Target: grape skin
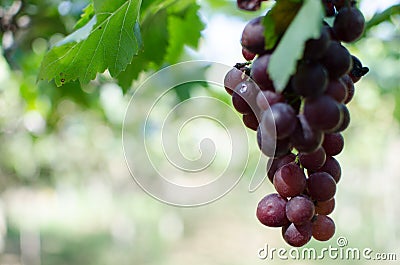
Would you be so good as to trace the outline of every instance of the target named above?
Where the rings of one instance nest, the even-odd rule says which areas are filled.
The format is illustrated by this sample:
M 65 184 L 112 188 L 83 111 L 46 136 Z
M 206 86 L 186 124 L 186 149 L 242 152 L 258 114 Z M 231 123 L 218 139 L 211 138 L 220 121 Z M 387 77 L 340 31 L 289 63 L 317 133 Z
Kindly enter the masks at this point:
M 321 130 L 325 131 L 329 131 L 337 127 L 341 123 L 342 119 L 342 114 L 339 105 L 335 100 L 328 96 L 324 95 L 317 98 L 306 98 L 304 106 L 304 115 L 312 128 Z
M 274 193 L 275 194 L 270 194 L 264 197 L 259 203 L 257 209 L 256 215 L 259 221 L 263 224 L 270 227 L 281 227 L 287 225 L 289 222 L 286 216 L 286 209 L 287 199 L 282 197 L 278 194 Z
M 248 78 L 249 78 L 244 72 L 236 68 L 233 68 L 225 75 L 224 80 L 224 86 L 226 91 L 231 95 L 232 95 L 233 91 L 237 85 Z
M 306 177 L 303 171 L 296 163 L 292 162 L 283 166 L 276 171 L 274 176 L 273 183 L 276 190 L 281 196 L 286 197 L 293 197 L 301 194 L 306 187 Z
M 273 178 L 276 171 L 283 166 L 290 163 L 295 161 L 296 157 L 297 156 L 292 153 L 288 154 L 279 158 L 270 158 L 267 165 L 270 165 L 269 167 L 267 166 L 267 172 L 268 178 L 273 184 Z
M 259 54 L 264 53 L 265 42 L 264 33 L 264 27 L 262 23 L 263 16 L 261 16 L 251 20 L 245 27 L 242 34 L 241 42 L 242 46 L 250 52 L 255 54 Z
M 345 7 L 340 10 L 335 18 L 334 23 L 333 29 L 340 40 L 347 42 L 353 42 L 360 38 L 364 30 L 365 23 L 365 19 L 362 13 L 357 8 L 353 7 L 347 8 L 349 7 Z
M 308 153 L 313 152 L 321 146 L 324 136 L 324 135 L 320 130 L 312 129 L 308 123 L 304 115 L 298 115 L 298 120 L 294 131 L 291 136 L 291 141 L 294 148 L 300 152 Z
M 267 70 L 269 63 L 271 55 L 270 54 L 266 54 L 261 56 L 254 60 L 252 66 L 250 74 L 250 77 L 257 83 L 261 90 L 266 90 L 275 91 L 274 85 L 267 72 Z
M 232 101 L 233 105 L 237 111 L 243 114 L 249 114 L 253 112 L 257 112 L 255 100 L 259 90 L 257 85 L 252 81 L 245 81 L 240 83 L 236 86 L 232 95 Z
M 320 172 L 325 172 L 329 174 L 335 181 L 337 183 L 338 183 L 341 177 L 341 168 L 339 162 L 333 157 L 327 157 L 325 162 L 323 166 L 317 170 Z
M 307 222 L 307 223 L 300 225 L 291 224 L 288 226 L 282 228 L 282 235 L 285 241 L 290 245 L 294 247 L 299 247 L 303 246 L 310 241 L 310 240 L 312 236 L 312 226 L 311 222 Z
M 327 86 L 325 93 L 325 95 L 328 95 L 335 99 L 338 103 L 344 103 L 345 101 L 348 97 L 348 91 L 347 87 L 341 79 L 337 79 L 333 80 L 330 80 Z
M 326 155 L 325 150 L 321 147 L 320 147 L 313 152 L 309 153 L 300 153 L 299 156 L 299 160 L 302 166 L 310 170 L 315 171 L 322 167 L 325 163 L 326 159 Z
M 290 138 L 286 138 L 284 139 L 278 140 L 273 136 L 269 135 L 265 130 L 264 131 L 261 125 L 257 129 L 257 143 L 259 148 L 263 153 L 264 154 L 269 157 L 280 157 L 289 153 L 291 149 L 291 147 Z
M 263 113 L 261 123 L 262 128 L 270 135 L 274 135 L 276 132 L 276 139 L 282 139 L 287 138 L 294 131 L 296 124 L 296 115 L 294 109 L 289 105 L 285 103 L 277 103 L 273 105 L 272 104 L 271 108 Z
M 314 203 L 308 198 L 304 196 L 295 196 L 297 197 L 293 197 L 287 202 L 286 207 L 286 215 L 288 219 L 288 220 L 296 225 L 300 225 L 310 221 L 313 218 L 315 211 Z
M 258 120 L 256 116 L 252 111 L 251 113 L 243 115 L 242 119 L 245 126 L 250 129 L 256 131 L 259 125 L 259 124 Z
M 312 223 L 312 237 L 319 241 L 326 241 L 330 239 L 334 235 L 335 231 L 335 226 L 334 222 L 329 216 L 323 215 L 317 215 L 315 220 Z
M 327 84 L 328 80 L 328 75 L 325 68 L 321 64 L 312 62 L 303 62 L 297 67 L 297 71 L 293 78 L 293 87 L 296 92 L 300 95 L 306 97 L 317 97 L 321 95 L 326 89 Z
M 325 201 L 316 201 L 315 204 L 315 213 L 317 214 L 324 215 L 328 215 L 332 213 L 335 207 L 335 200 L 333 197 L 332 199 Z
M 310 195 L 312 199 L 319 201 L 325 201 L 330 199 L 334 197 L 336 190 L 336 183 L 332 176 L 329 174 L 325 172 L 317 172 L 312 174 L 311 174 L 307 180 L 307 188 Z
M 344 147 L 344 139 L 341 133 L 333 133 L 331 134 L 325 134 L 322 146 L 324 149 L 327 156 L 335 156 L 342 152 L 342 151 Z
M 351 70 L 352 66 L 352 61 L 351 56 L 348 50 L 337 41 L 331 41 L 329 45 L 327 50 L 321 60 L 321 62 L 327 70 L 331 79 L 336 79 L 346 74 Z

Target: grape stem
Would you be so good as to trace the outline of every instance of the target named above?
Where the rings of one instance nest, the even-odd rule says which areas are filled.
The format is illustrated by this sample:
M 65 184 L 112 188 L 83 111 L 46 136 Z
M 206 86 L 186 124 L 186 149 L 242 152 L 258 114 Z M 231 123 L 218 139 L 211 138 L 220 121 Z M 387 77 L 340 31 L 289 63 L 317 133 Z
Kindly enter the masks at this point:
M 303 96 L 301 99 L 301 103 L 299 111 L 299 114 L 304 114 L 305 99 Z

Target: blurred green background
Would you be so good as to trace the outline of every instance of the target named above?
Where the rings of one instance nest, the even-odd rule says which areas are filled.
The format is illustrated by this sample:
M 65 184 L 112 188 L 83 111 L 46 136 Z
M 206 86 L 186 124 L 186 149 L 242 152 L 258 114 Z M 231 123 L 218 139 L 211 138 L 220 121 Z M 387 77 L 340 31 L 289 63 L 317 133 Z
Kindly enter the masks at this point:
M 274 189 L 270 183 L 266 183 L 254 193 L 247 192 L 250 176 L 246 175 L 234 190 L 216 202 L 197 208 L 182 208 L 166 205 L 150 197 L 134 183 L 125 164 L 121 135 L 124 113 L 132 92 L 153 70 L 142 73 L 126 94 L 106 73 L 82 88 L 76 82 L 57 89 L 53 83 L 35 83 L 41 60 L 48 47 L 70 32 L 87 2 L 81 1 L 23 1 L 28 4 L 26 14 L 19 16 L 17 22 L 20 28 L 14 35 L 3 34 L 0 61 L 0 264 L 54 265 L 73 264 L 91 265 L 122 264 L 148 265 L 205 264 L 225 265 L 281 263 L 311 264 L 316 263 L 333 264 L 339 262 L 328 258 L 321 261 L 301 261 L 259 260 L 256 252 L 265 245 L 289 248 L 283 241 L 279 229 L 264 228 L 255 217 L 255 209 L 259 200 Z M 397 222 L 400 215 L 400 127 L 400 15 L 392 15 L 380 24 L 370 26 L 363 39 L 347 47 L 370 68 L 370 73 L 356 85 L 356 95 L 350 106 L 352 122 L 345 134 L 345 151 L 337 157 L 342 166 L 343 174 L 336 197 L 337 207 L 332 215 L 337 228 L 334 238 L 324 243 L 313 241 L 306 246 L 320 249 L 330 245 L 337 246 L 336 239 L 341 236 L 347 238 L 349 247 L 370 248 L 377 252 L 396 253 L 400 260 L 400 227 Z M 257 14 L 238 11 L 234 1 L 198 1 L 201 7 L 199 12 L 206 25 L 198 49 L 185 48 L 180 60 L 197 59 L 210 60 L 232 65 L 241 61 L 240 34 L 246 22 Z M 358 1 L 367 20 L 399 1 Z M 192 95 L 205 94 L 230 102 L 223 88 L 191 87 Z M 253 132 L 249 131 L 251 154 L 257 157 L 258 153 Z M 4 12 L 14 1 L 2 0 L 0 12 Z M 353 260 L 340 262 L 351 264 L 366 264 L 373 261 Z M 234 119 L 228 120 L 227 126 L 242 126 Z M 188 146 L 197 146 L 197 142 L 188 142 Z M 398 264 L 387 260 L 384 264 Z M 202 130 L 212 130 L 212 125 Z M 183 96 L 177 93 L 177 101 Z M 143 97 L 143 101 L 154 99 Z

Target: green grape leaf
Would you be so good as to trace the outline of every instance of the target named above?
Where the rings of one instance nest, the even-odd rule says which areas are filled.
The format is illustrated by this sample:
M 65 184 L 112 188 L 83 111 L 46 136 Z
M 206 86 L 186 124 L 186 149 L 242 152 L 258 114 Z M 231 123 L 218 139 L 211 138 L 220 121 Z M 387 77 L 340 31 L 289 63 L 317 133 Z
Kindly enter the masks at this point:
M 92 19 L 95 14 L 94 6 L 93 3 L 91 3 L 83 9 L 83 13 L 81 16 L 81 17 L 77 22 L 74 27 L 75 29 L 76 30 L 83 27 Z
M 185 45 L 193 47 L 197 47 L 201 34 L 200 32 L 204 27 L 198 13 L 199 7 L 194 0 L 188 0 L 184 1 L 176 0 L 157 0 L 151 5 L 147 4 L 146 9 L 142 9 L 141 20 L 141 30 L 144 48 L 138 55 L 134 57 L 131 64 L 122 72 L 117 77 L 119 85 L 126 91 L 130 88 L 133 80 L 137 79 L 140 73 L 147 70 L 157 70 L 161 67 L 177 62 L 183 51 Z
M 168 17 L 168 31 L 170 34 L 170 42 L 167 50 L 166 61 L 173 63 L 178 59 L 184 48 L 185 44 L 197 49 L 198 41 L 201 36 L 201 32 L 204 28 L 204 25 L 198 15 L 199 5 L 193 4 L 185 9 L 182 15 L 172 15 Z
M 38 76 L 39 80 L 50 80 L 55 79 L 56 86 L 60 86 L 67 82 L 73 81 L 78 79 L 82 85 L 95 78 L 97 73 L 101 73 L 108 69 L 111 75 L 116 76 L 125 69 L 132 59 L 138 52 L 142 44 L 138 20 L 141 0 L 136 1 L 132 0 L 93 0 L 95 15 L 90 19 L 86 25 L 80 28 L 50 49 L 43 59 L 39 74 Z
M 292 21 L 298 12 L 302 5 L 302 1 L 286 0 L 281 0 L 276 2 L 272 9 L 267 13 L 263 19 L 265 42 L 265 49 L 269 50 L 273 48 L 285 32 Z
M 296 70 L 297 61 L 302 57 L 304 50 L 304 45 L 307 40 L 311 38 L 318 38 L 321 33 L 322 23 L 324 16 L 324 9 L 320 0 L 305 0 L 303 5 L 287 29 L 276 49 L 273 53 L 267 70 L 274 83 L 275 89 L 281 93 L 286 86 L 291 76 Z

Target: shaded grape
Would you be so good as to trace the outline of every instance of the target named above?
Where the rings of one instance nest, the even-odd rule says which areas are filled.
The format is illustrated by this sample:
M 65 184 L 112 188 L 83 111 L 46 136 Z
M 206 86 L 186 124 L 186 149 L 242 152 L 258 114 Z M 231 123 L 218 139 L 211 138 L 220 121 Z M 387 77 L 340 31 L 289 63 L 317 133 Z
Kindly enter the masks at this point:
M 246 80 L 246 79 L 250 77 L 248 76 L 241 70 L 234 67 L 225 75 L 224 80 L 224 86 L 226 91 L 231 95 L 232 95 L 233 91 L 238 84 Z
M 321 30 L 321 34 L 319 38 L 317 39 L 310 39 L 306 41 L 303 56 L 304 59 L 315 60 L 317 60 L 321 58 L 327 49 L 329 44 L 330 39 L 329 28 L 325 26 L 323 26 Z
M 328 81 L 328 75 L 325 69 L 321 64 L 313 62 L 303 62 L 298 65 L 297 70 L 293 78 L 292 83 L 293 87 L 296 92 L 302 96 L 307 97 L 316 97 L 322 94 L 326 89 Z
M 364 31 L 365 23 L 365 19 L 363 15 L 360 10 L 354 7 L 345 7 L 340 9 L 334 20 L 333 30 L 335 31 L 337 37 L 341 40 L 345 42 L 351 42 L 355 41 L 360 38 Z
M 257 83 L 261 90 L 268 90 L 275 91 L 274 85 L 267 72 L 267 70 L 269 63 L 271 55 L 270 54 L 267 54 L 260 56 L 256 59 L 253 62 L 250 74 L 250 77 Z
M 315 219 L 312 223 L 312 237 L 317 240 L 320 241 L 326 241 L 333 237 L 333 236 L 335 232 L 335 225 L 333 220 L 329 217 L 325 215 L 317 215 Z
M 350 76 L 349 75 L 345 75 L 341 77 L 341 79 L 345 85 L 347 89 L 347 96 L 344 102 L 346 104 L 347 104 L 353 99 L 355 92 L 355 87 L 353 82 Z
M 289 153 L 291 149 L 291 145 L 290 140 L 289 138 L 278 140 L 273 136 L 269 135 L 265 130 L 264 131 L 260 125 L 257 129 L 257 142 L 260 149 L 263 153 L 264 154 L 269 157 L 280 157 Z
M 334 179 L 333 179 L 331 175 L 325 172 L 318 172 L 311 174 L 307 180 L 307 185 L 308 191 L 312 199 L 319 201 L 325 201 L 331 199 L 335 195 L 336 189 L 336 183 Z
M 256 99 L 257 106 L 262 110 L 267 110 L 271 106 L 279 102 L 284 102 L 284 97 L 282 94 L 273 92 L 273 91 L 268 90 L 264 90 L 259 92 Z
M 252 129 L 252 130 L 257 131 L 258 126 L 259 124 L 258 120 L 256 116 L 252 111 L 251 113 L 243 115 L 242 120 L 246 127 Z
M 338 183 L 341 177 L 341 168 L 339 163 L 334 157 L 328 156 L 323 166 L 317 170 L 319 171 L 328 173 L 335 181 L 337 183 Z
M 326 95 L 316 98 L 306 98 L 304 106 L 304 115 L 308 122 L 311 127 L 315 129 L 319 129 L 324 131 L 328 131 L 333 129 L 340 125 L 342 120 L 342 114 L 338 103 L 334 99 Z
M 297 156 L 292 153 L 291 153 L 284 156 L 277 158 L 270 158 L 267 164 L 267 174 L 268 178 L 271 182 L 272 184 L 275 172 L 280 168 L 285 165 L 295 161 L 296 157 Z
M 309 242 L 312 236 L 312 226 L 311 222 L 307 222 L 307 223 L 300 225 L 291 224 L 288 226 L 282 228 L 282 235 L 285 241 L 290 245 L 296 247 L 300 247 L 304 245 Z
M 264 33 L 264 27 L 262 24 L 263 16 L 260 16 L 249 21 L 247 25 L 245 27 L 242 34 L 241 40 L 241 44 L 244 48 L 250 52 L 255 54 L 259 54 L 264 53 L 265 42 Z
M 248 114 L 256 110 L 256 102 L 255 104 L 257 94 L 258 94 L 259 89 L 256 84 L 252 81 L 245 81 L 240 83 L 236 86 L 232 95 L 232 101 L 233 105 L 237 111 L 243 114 Z
M 298 115 L 298 120 L 294 131 L 291 136 L 291 141 L 294 148 L 300 152 L 304 152 L 307 153 L 315 151 L 316 149 L 320 147 L 323 140 L 323 133 L 319 130 L 313 129 L 308 123 L 304 115 Z
M 256 55 L 256 54 L 253 53 L 249 51 L 245 48 L 242 48 L 242 54 L 245 60 L 250 61 L 254 59 Z
M 306 177 L 303 171 L 296 163 L 292 162 L 283 166 L 276 171 L 274 176 L 273 183 L 276 190 L 281 196 L 286 197 L 293 197 L 301 194 L 306 186 Z
M 348 50 L 337 41 L 331 41 L 329 45 L 327 50 L 324 55 L 321 59 L 321 63 L 325 66 L 331 79 L 336 79 L 349 72 L 352 67 L 352 63 L 351 56 Z
M 316 170 L 317 170 L 323 166 L 326 160 L 326 154 L 323 148 L 319 146 L 319 148 L 314 151 L 315 152 L 307 153 L 299 153 L 299 160 L 302 166 L 307 169 L 315 171 Z
M 296 114 L 293 108 L 289 105 L 285 103 L 276 103 L 263 113 L 260 125 L 269 135 L 274 135 L 276 132 L 276 139 L 282 139 L 287 138 L 294 130 L 296 126 Z
M 330 134 L 325 134 L 322 146 L 324 149 L 327 156 L 335 156 L 342 152 L 342 151 L 344 147 L 344 139 L 341 133 L 332 133 Z
M 341 132 L 348 128 L 348 127 L 350 123 L 350 113 L 347 107 L 343 104 L 339 104 L 339 107 L 341 111 L 342 115 L 342 119 L 340 123 L 333 131 L 334 132 Z
M 335 207 L 335 200 L 333 197 L 332 199 L 325 201 L 316 201 L 315 206 L 315 213 L 318 214 L 324 215 L 328 215 L 333 212 L 333 211 Z
M 348 96 L 347 93 L 348 93 L 347 88 L 347 87 L 341 79 L 333 79 L 335 80 L 330 80 L 327 86 L 325 93 L 325 95 L 328 95 L 335 99 L 336 101 L 340 103 L 344 103 Z

